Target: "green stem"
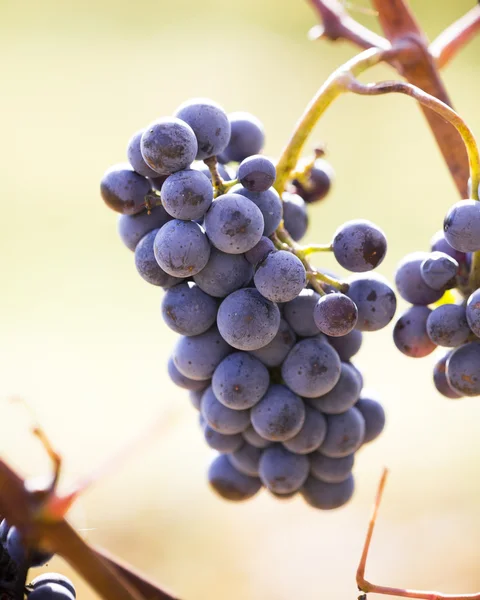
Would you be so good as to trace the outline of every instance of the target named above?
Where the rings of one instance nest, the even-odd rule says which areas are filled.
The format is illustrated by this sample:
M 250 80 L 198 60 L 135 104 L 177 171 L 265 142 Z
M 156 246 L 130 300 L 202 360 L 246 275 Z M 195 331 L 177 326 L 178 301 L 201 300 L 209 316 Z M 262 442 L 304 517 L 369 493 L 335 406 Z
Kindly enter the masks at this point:
M 323 244 L 325 245 L 319 244 L 313 244 L 309 246 L 307 246 L 302 248 L 302 251 L 305 256 L 307 256 L 314 253 L 321 252 L 329 252 L 333 251 L 333 247 L 332 244 Z

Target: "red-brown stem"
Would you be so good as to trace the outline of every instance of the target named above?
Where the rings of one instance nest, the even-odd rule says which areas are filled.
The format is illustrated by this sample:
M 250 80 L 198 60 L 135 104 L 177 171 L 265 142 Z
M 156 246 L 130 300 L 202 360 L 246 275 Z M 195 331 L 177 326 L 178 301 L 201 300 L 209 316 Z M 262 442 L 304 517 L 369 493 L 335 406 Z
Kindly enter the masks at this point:
M 429 49 L 431 54 L 435 59 L 438 68 L 442 68 L 452 60 L 455 56 L 476 34 L 480 32 L 480 5 L 477 5 L 465 15 L 442 32 L 430 45 Z

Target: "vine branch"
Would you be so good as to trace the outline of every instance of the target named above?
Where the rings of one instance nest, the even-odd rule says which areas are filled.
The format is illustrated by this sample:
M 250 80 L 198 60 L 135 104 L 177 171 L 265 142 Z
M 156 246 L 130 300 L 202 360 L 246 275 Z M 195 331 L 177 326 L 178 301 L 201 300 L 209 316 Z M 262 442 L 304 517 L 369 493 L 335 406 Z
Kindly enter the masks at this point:
M 448 64 L 465 45 L 474 38 L 476 34 L 480 32 L 480 5 L 477 5 L 458 20 L 443 31 L 430 45 L 429 49 L 431 54 L 434 58 L 438 67 L 441 68 Z

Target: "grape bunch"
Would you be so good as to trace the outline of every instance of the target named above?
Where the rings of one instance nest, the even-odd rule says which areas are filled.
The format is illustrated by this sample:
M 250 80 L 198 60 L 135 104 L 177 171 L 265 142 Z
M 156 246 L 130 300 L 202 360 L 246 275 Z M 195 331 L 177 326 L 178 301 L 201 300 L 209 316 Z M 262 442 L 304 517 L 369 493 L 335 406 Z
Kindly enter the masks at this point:
M 451 399 L 480 395 L 480 290 L 475 275 L 474 256 L 480 249 L 480 202 L 473 200 L 462 200 L 452 206 L 444 219 L 444 229 L 435 234 L 431 242 L 431 252 L 417 252 L 407 255 L 397 267 L 395 279 L 399 295 L 412 304 L 400 317 L 395 325 L 393 335 L 397 348 L 408 357 L 421 358 L 430 354 L 439 346 L 447 349 L 437 361 L 433 370 L 433 379 L 436 389 L 444 396 Z
M 354 452 L 380 434 L 386 421 L 382 405 L 370 394 L 362 393 L 363 377 L 351 361 L 362 345 L 362 332 L 380 330 L 392 320 L 396 309 L 396 296 L 385 279 L 368 273 L 383 261 L 388 246 L 383 232 L 368 220 L 349 221 L 339 228 L 328 246 L 299 246 L 308 226 L 307 204 L 322 200 L 330 188 L 333 171 L 320 154 L 298 166 L 281 198 L 275 188 L 276 166 L 263 154 L 264 128 L 255 116 L 242 112 L 227 115 L 219 105 L 207 99 L 193 99 L 180 106 L 173 116 L 159 119 L 131 137 L 127 151 L 129 163 L 108 169 L 101 183 L 101 195 L 108 206 L 121 214 L 118 224 L 120 238 L 135 255 L 135 265 L 142 279 L 165 290 L 160 311 L 167 326 L 180 335 L 168 363 L 169 376 L 176 385 L 189 391 L 192 403 L 200 414 L 200 422 L 206 443 L 218 453 L 207 474 L 212 487 L 222 498 L 238 501 L 253 497 L 263 486 L 280 499 L 300 492 L 309 504 L 320 509 L 334 509 L 346 503 L 352 497 Z M 346 283 L 309 265 L 309 255 L 316 251 L 332 251 L 340 265 L 354 273 Z
M 20 572 L 24 567 L 26 562 L 28 568 L 44 566 L 54 556 L 41 551 L 30 551 L 27 556 L 21 535 L 16 527 L 8 525 L 7 521 L 3 519 L 0 524 L 0 590 L 2 598 L 16 598 L 18 587 L 17 578 L 21 576 Z M 33 579 L 25 588 L 28 598 L 32 600 L 75 600 L 76 596 L 75 587 L 67 577 L 57 573 L 44 573 Z

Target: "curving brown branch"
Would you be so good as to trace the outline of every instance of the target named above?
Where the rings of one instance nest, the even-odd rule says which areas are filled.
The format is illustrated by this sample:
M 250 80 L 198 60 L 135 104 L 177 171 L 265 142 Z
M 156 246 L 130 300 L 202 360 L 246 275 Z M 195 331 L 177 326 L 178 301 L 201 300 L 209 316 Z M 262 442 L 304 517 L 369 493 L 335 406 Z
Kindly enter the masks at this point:
M 430 44 L 430 53 L 436 61 L 438 68 L 442 68 L 449 63 L 464 46 L 480 32 L 480 5 L 477 5 L 461 18 L 446 29 Z

